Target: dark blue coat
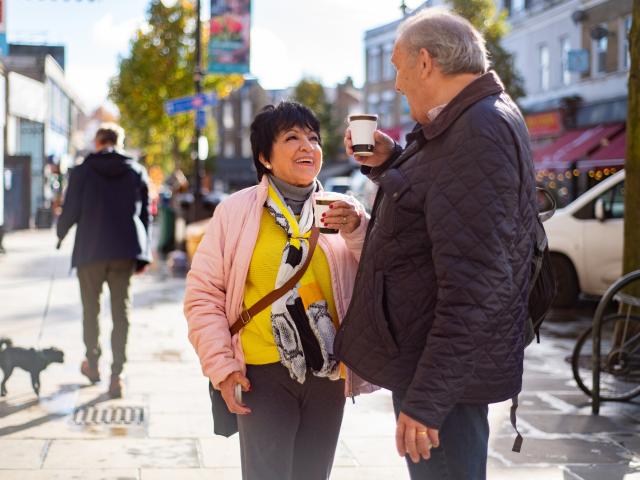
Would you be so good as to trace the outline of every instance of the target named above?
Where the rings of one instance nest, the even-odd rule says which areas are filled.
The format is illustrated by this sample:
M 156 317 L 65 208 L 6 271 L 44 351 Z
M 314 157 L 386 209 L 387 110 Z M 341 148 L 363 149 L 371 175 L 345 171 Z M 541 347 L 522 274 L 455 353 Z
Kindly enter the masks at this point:
M 95 261 L 136 259 L 138 269 L 151 261 L 149 230 L 150 217 L 149 212 L 148 178 L 146 170 L 129 156 L 111 149 L 88 155 L 83 163 L 71 170 L 63 210 L 57 224 L 57 235 L 61 241 L 73 225 L 77 224 L 76 236 L 72 259 L 72 267 L 78 267 Z

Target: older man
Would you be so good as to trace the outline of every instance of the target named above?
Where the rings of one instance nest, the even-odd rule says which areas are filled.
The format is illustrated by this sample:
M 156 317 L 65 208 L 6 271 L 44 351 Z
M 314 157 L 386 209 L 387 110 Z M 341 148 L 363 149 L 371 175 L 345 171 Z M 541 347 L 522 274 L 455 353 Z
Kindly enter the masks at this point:
M 72 267 L 77 267 L 83 308 L 83 336 L 86 349 L 86 357 L 81 366 L 81 372 L 93 383 L 100 381 L 98 362 L 101 352 L 99 341 L 99 323 L 100 299 L 103 283 L 107 283 L 110 291 L 113 326 L 111 341 L 113 359 L 108 393 L 112 398 L 122 397 L 121 375 L 126 359 L 126 346 L 129 326 L 128 315 L 130 303 L 130 281 L 133 273 L 142 271 L 151 260 L 149 233 L 149 208 L 148 179 L 146 170 L 121 150 L 124 139 L 124 130 L 116 124 L 102 124 L 95 135 L 96 152 L 88 155 L 84 162 L 71 171 L 63 209 L 57 225 L 57 234 L 60 243 L 73 225 L 77 224 L 76 236 L 72 258 Z
M 397 418 L 397 451 L 406 457 L 412 479 L 485 479 L 489 430 L 487 418 L 488 404 L 514 398 L 522 388 L 523 330 L 526 321 L 531 258 L 534 241 L 535 187 L 527 130 L 519 110 L 506 93 L 498 76 L 489 71 L 484 39 L 465 19 L 444 10 L 426 9 L 401 24 L 391 60 L 397 69 L 396 89 L 406 96 L 415 125 L 403 150 L 381 132 L 376 132 L 374 155 L 360 159 L 364 172 L 380 186 L 369 225 L 352 302 L 336 339 L 335 352 L 358 376 L 391 390 Z M 344 138 L 347 152 L 353 154 L 349 131 Z

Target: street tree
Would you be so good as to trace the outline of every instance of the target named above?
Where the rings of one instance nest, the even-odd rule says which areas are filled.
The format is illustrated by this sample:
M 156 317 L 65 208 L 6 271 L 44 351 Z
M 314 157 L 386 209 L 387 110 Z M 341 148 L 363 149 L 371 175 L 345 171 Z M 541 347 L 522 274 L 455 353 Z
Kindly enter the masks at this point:
M 624 200 L 625 204 L 624 227 L 624 244 L 623 267 L 625 273 L 640 269 L 640 1 L 634 1 L 632 9 L 632 26 L 629 34 L 630 60 L 630 66 L 628 84 L 628 107 L 626 133 L 625 180 L 625 187 Z M 634 293 L 640 297 L 640 287 Z
M 194 34 L 195 28 L 195 11 L 192 3 L 184 0 L 170 7 L 165 6 L 158 0 L 152 0 L 147 11 L 146 24 L 138 30 L 131 41 L 129 54 L 119 59 L 119 71 L 110 81 L 109 97 L 119 109 L 122 126 L 126 129 L 128 146 L 145 151 L 148 164 L 161 166 L 165 172 L 170 172 L 177 166 L 189 173 L 192 169 L 191 153 L 194 130 L 194 112 L 168 117 L 164 110 L 164 102 L 172 98 L 194 94 L 195 48 Z M 206 75 L 203 80 L 203 90 L 216 90 L 220 96 L 225 96 L 244 83 L 240 75 Z M 205 132 L 211 145 L 215 140 L 215 125 L 210 121 Z M 202 45 L 206 46 L 207 29 L 203 27 Z M 206 48 L 202 48 L 204 53 L 203 65 L 206 65 Z
M 515 68 L 513 55 L 506 51 L 501 44 L 502 39 L 508 31 L 507 16 L 507 11 L 497 12 L 494 0 L 447 0 L 453 10 L 470 21 L 473 26 L 484 35 L 492 66 L 500 77 L 512 99 L 516 100 L 525 95 L 523 80 Z
M 305 105 L 315 112 L 320 122 L 321 130 L 323 152 L 325 160 L 329 162 L 336 159 L 342 146 L 342 132 L 340 132 L 340 126 L 334 118 L 331 104 L 327 99 L 324 87 L 320 82 L 312 79 L 304 78 L 295 86 L 293 96 L 295 100 Z

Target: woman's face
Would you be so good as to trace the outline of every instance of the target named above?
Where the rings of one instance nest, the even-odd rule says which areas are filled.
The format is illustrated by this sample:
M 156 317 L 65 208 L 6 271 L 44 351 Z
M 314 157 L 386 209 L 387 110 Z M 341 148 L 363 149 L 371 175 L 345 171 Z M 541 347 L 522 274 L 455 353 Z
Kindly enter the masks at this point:
M 319 141 L 319 136 L 315 131 L 298 126 L 279 132 L 272 147 L 271 158 L 267 163 L 264 159 L 260 160 L 274 176 L 292 185 L 299 186 L 308 186 L 314 181 L 319 172 L 322 165 L 322 151 Z

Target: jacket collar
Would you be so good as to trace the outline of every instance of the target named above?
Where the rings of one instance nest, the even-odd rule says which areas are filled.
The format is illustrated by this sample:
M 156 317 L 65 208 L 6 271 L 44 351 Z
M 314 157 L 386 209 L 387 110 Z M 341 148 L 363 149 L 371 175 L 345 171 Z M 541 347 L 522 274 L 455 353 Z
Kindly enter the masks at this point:
M 413 133 L 421 129 L 424 136 L 428 141 L 440 135 L 452 124 L 453 124 L 462 113 L 471 106 L 486 97 L 500 93 L 504 91 L 504 87 L 498 76 L 493 70 L 480 76 L 468 85 L 446 105 L 433 122 L 423 125 L 418 128 L 414 129 Z

